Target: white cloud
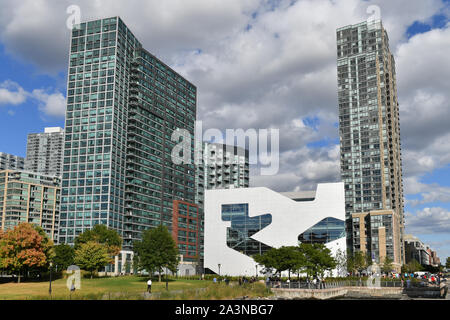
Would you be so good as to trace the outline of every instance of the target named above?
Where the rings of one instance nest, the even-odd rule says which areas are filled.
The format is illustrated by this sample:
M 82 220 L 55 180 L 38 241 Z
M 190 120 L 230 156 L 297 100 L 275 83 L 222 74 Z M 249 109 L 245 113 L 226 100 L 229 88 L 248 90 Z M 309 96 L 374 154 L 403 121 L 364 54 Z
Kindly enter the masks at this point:
M 66 100 L 63 94 L 57 91 L 50 93 L 43 89 L 34 89 L 31 93 L 22 88 L 18 83 L 9 80 L 0 83 L 0 105 L 20 105 L 26 102 L 30 98 L 38 102 L 38 107 L 45 115 L 57 117 L 64 117 L 66 108 Z M 12 116 L 16 113 L 12 110 L 8 110 L 8 114 Z
M 447 256 L 448 257 L 450 257 L 450 239 L 446 239 L 448 240 L 436 241 L 431 241 L 426 244 L 429 244 L 431 248 L 436 250 L 437 254 L 440 259 L 441 264 L 445 266 Z
M 420 164 L 424 169 L 415 168 L 411 169 L 411 174 L 428 172 L 433 169 L 442 165 L 442 155 L 450 151 L 448 143 L 440 146 L 435 145 L 442 137 L 449 134 L 448 119 L 450 119 L 450 80 L 448 76 L 450 70 L 450 23 L 443 29 L 436 29 L 413 37 L 406 43 L 399 46 L 396 53 L 401 126 L 403 143 L 412 158 L 420 159 L 424 163 Z
M 66 106 L 66 100 L 62 93 L 56 92 L 50 94 L 41 89 L 34 89 L 31 96 L 39 101 L 39 110 L 46 114 L 50 116 L 63 117 L 65 116 Z
M 434 207 L 430 208 L 426 208 L 418 211 L 414 214 L 406 212 L 405 217 L 406 222 L 405 227 L 407 233 L 418 234 L 430 234 L 439 233 L 450 234 L 450 212 L 446 209 L 439 207 Z
M 279 192 L 306 190 L 316 190 L 317 183 L 334 182 L 340 181 L 339 154 L 339 145 L 332 148 L 327 147 L 317 148 L 311 148 L 303 147 L 298 150 L 292 151 L 286 151 L 280 154 L 280 172 L 275 176 L 251 176 L 250 180 L 251 186 L 262 186 L 267 187 Z
M 407 202 L 414 206 L 421 204 L 436 202 L 447 203 L 445 202 L 450 202 L 450 187 L 441 186 L 435 183 L 431 184 L 426 184 L 419 181 L 417 177 L 411 177 L 405 179 L 405 185 L 407 186 L 405 190 L 406 193 L 411 195 L 420 194 L 421 199 L 410 200 Z
M 9 80 L 0 83 L 0 105 L 19 105 L 23 103 L 27 98 L 27 94 L 25 90 L 21 86 L 14 82 Z

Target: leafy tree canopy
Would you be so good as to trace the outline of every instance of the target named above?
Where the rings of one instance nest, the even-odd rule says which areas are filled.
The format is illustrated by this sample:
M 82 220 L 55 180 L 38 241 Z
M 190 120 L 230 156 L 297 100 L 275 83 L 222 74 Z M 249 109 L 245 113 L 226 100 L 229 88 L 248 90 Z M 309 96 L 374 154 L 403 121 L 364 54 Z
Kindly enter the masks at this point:
M 324 244 L 309 244 L 303 243 L 298 247 L 289 247 L 273 248 L 261 255 L 256 255 L 253 257 L 256 262 L 264 266 L 269 270 L 275 270 L 277 274 L 287 270 L 289 274 L 293 271 L 298 273 L 305 272 L 311 277 L 323 276 L 326 271 L 330 271 L 336 267 L 336 261 L 332 256 L 330 251 Z
M 111 257 L 115 256 L 119 254 L 122 247 L 122 239 L 119 234 L 115 230 L 109 229 L 105 225 L 97 224 L 91 229 L 85 231 L 81 234 L 75 239 L 75 250 L 79 248 L 81 244 L 93 241 L 106 246 L 108 253 Z
M 28 223 L 22 223 L 7 231 L 0 233 L 0 267 L 11 272 L 18 273 L 20 283 L 20 276 L 23 272 L 41 269 L 47 267 L 49 262 L 54 257 L 53 247 L 53 243 L 48 237 L 42 228 Z
M 302 268 L 304 263 L 304 259 L 297 247 L 291 247 L 272 248 L 263 254 L 261 255 L 254 255 L 253 257 L 255 261 L 259 264 L 263 265 L 268 271 L 273 270 L 277 271 L 275 273 L 280 273 L 287 270 L 290 274 L 291 271 L 296 271 Z
M 60 271 L 67 269 L 70 266 L 74 264 L 75 251 L 74 248 L 69 245 L 65 244 L 61 244 L 54 247 L 54 249 L 55 255 L 53 259 L 53 263 L 57 266 Z
M 423 270 L 423 269 L 422 265 L 416 260 L 414 259 L 401 267 L 403 272 L 412 273 Z
M 178 249 L 175 242 L 166 226 L 159 226 L 159 227 L 147 230 L 143 233 L 141 241 L 135 241 L 133 246 L 135 254 L 134 259 L 134 263 L 138 269 L 147 271 L 151 273 L 155 271 L 159 271 L 159 281 L 161 281 L 161 277 L 162 269 L 165 267 L 174 272 L 176 272 L 179 260 L 178 257 Z
M 320 244 L 316 243 L 312 244 L 305 243 L 301 243 L 298 250 L 302 253 L 305 258 L 305 265 L 304 269 L 306 273 L 310 276 L 315 277 L 323 277 L 326 271 L 330 271 L 335 268 L 337 264 L 331 253 L 331 250 L 327 248 L 324 244 Z
M 88 241 L 90 242 L 83 243 L 79 245 L 78 249 L 75 250 L 75 255 L 74 262 L 82 269 L 91 272 L 91 278 L 93 277 L 93 273 L 101 268 L 105 267 L 110 261 L 110 257 L 106 247 L 98 242 L 92 241 Z
M 393 268 L 393 260 L 389 257 L 386 256 L 384 259 L 382 266 L 382 272 L 387 273 L 391 272 Z
M 369 255 L 361 251 L 356 251 L 352 254 L 354 255 L 348 254 L 347 260 L 347 264 L 348 270 L 352 270 L 350 271 L 355 272 L 361 273 L 364 270 L 368 268 L 372 263 L 372 261 Z

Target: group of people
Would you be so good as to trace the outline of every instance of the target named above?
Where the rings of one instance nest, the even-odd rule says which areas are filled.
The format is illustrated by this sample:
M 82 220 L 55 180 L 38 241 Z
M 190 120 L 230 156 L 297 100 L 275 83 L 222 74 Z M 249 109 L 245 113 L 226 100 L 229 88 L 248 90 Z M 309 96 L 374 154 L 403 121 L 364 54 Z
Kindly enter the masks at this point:
M 244 277 L 239 277 L 239 285 L 250 283 L 251 285 L 251 283 L 255 283 L 257 280 L 257 278 L 252 276 L 249 280 L 247 277 L 243 276 Z
M 229 285 L 230 280 L 229 279 L 225 277 L 225 278 L 222 279 L 223 283 L 224 281 L 226 285 Z M 217 278 L 214 277 L 213 279 L 213 283 L 217 283 L 218 282 Z

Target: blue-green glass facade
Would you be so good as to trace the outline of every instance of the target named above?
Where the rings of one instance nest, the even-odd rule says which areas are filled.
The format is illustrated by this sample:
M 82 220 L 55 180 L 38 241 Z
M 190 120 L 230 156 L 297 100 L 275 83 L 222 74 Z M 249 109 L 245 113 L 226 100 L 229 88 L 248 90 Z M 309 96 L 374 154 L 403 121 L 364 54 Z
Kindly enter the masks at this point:
M 173 207 L 173 200 L 182 200 L 195 204 L 194 132 L 194 125 L 196 117 L 196 87 L 175 72 L 147 51 L 141 48 L 135 51 L 135 57 L 132 68 L 131 76 L 128 127 L 128 142 L 126 180 L 127 187 L 126 194 L 126 228 L 124 234 L 125 245 L 131 246 L 131 242 L 140 238 L 141 232 L 152 226 L 166 225 L 171 231 Z M 171 158 L 172 149 L 177 142 L 172 141 L 172 133 L 179 128 L 188 130 L 191 140 L 191 164 L 175 165 Z
M 152 56 L 158 81 L 149 80 L 136 87 L 136 68 L 142 61 L 141 44 L 118 16 L 84 23 L 72 32 L 69 68 L 61 204 L 60 242 L 72 244 L 76 236 L 97 224 L 103 224 L 118 231 L 124 239 L 124 249 L 131 249 L 132 241 L 139 239 L 141 230 L 163 223 L 170 227 L 171 207 L 174 196 L 182 197 L 187 195 L 165 189 L 172 186 L 173 177 L 159 167 L 169 168 L 171 150 L 169 130 L 176 126 L 187 129 L 185 123 L 192 121 L 190 127 L 194 128 L 196 101 L 196 89 L 190 84 L 189 89 L 194 92 L 194 98 L 187 99 L 188 92 L 181 93 L 177 90 L 171 95 L 167 94 L 172 85 L 165 74 L 176 73 L 164 65 L 164 70 L 155 66 L 164 64 Z M 172 121 L 172 112 L 184 114 L 185 105 L 181 106 L 177 103 L 189 100 L 189 109 L 194 115 L 184 122 Z M 176 101 L 172 111 L 168 102 L 169 96 Z M 183 173 L 189 174 L 191 169 L 184 168 Z M 183 184 L 190 179 L 183 177 Z M 148 73 L 147 77 L 152 77 L 154 73 Z M 194 174 L 192 168 L 192 190 Z M 186 184 L 185 191 L 191 187 Z M 151 101 L 143 100 L 150 97 Z

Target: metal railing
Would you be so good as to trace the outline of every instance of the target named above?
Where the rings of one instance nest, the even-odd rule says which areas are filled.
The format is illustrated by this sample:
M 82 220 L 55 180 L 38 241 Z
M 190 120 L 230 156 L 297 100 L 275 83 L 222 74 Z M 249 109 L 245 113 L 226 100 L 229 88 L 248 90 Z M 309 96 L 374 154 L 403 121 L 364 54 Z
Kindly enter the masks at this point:
M 274 281 L 266 282 L 267 287 L 271 288 L 294 289 L 328 289 L 346 287 L 371 287 L 370 283 L 367 282 L 367 280 L 344 280 L 342 281 L 323 281 L 319 282 L 293 281 L 288 282 L 286 281 Z M 407 286 L 406 280 L 402 283 L 401 281 L 380 281 L 379 287 L 384 288 L 403 288 Z M 429 285 L 426 283 L 416 283 L 410 282 L 410 287 L 423 287 Z

